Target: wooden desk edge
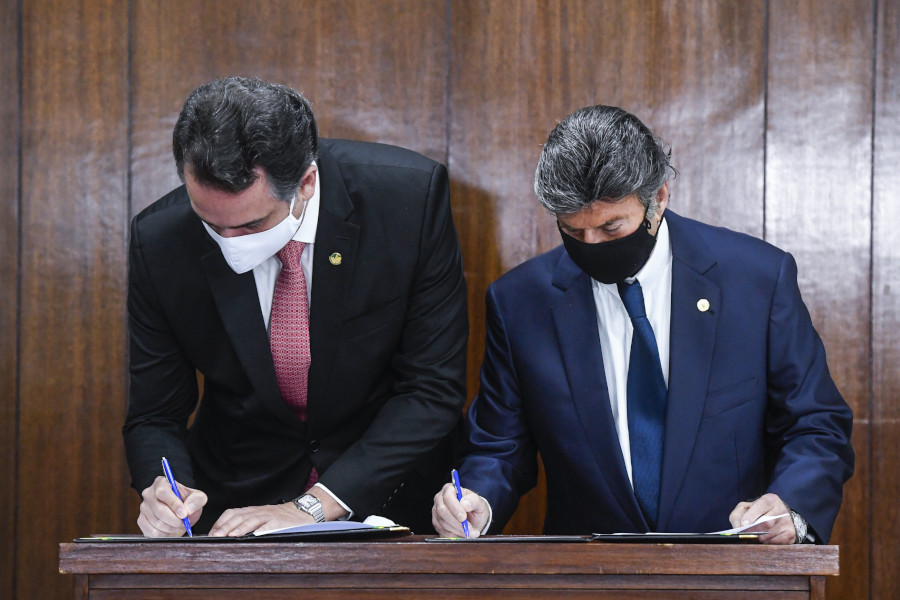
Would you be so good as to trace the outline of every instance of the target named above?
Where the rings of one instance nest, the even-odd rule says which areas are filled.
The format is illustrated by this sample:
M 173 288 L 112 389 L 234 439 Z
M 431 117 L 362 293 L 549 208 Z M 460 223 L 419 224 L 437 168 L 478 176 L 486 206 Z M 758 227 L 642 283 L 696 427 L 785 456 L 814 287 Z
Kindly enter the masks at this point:
M 839 576 L 839 546 L 797 546 L 670 544 L 536 543 L 468 543 L 465 552 L 460 552 L 459 543 L 424 543 L 424 536 L 413 536 L 401 540 L 372 542 L 191 544 L 187 543 L 60 543 L 59 548 L 59 572 L 66 574 L 132 573 L 300 573 L 511 574 L 548 575 L 556 574 L 609 575 L 772 575 Z

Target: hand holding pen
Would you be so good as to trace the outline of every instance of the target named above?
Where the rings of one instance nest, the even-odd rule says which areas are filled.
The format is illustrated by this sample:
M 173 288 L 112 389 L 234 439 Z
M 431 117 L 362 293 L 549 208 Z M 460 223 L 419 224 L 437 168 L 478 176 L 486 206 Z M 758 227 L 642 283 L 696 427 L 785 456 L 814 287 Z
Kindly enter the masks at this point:
M 487 501 L 476 493 L 461 486 L 458 474 L 454 469 L 451 473 L 452 482 L 445 484 L 441 490 L 435 495 L 432 513 L 432 523 L 436 531 L 443 537 L 462 537 L 473 538 L 478 537 L 488 524 L 491 512 Z
M 453 469 L 451 473 L 456 493 L 457 500 L 461 502 L 463 497 L 458 474 L 457 470 Z M 465 536 L 465 538 L 469 538 L 469 533 L 468 520 L 464 519 L 462 522 L 462 526 Z
M 168 461 L 165 457 L 162 457 L 162 465 L 165 476 L 172 490 L 179 500 L 183 500 L 175 480 L 171 472 Z M 188 516 L 186 516 L 182 520 L 187 534 L 190 538 L 193 536 Z
M 148 537 L 182 537 L 191 525 L 191 520 L 196 521 L 208 500 L 204 492 L 176 483 L 167 459 L 164 463 L 161 474 L 146 488 L 142 491 L 142 501 L 137 523 L 142 533 Z

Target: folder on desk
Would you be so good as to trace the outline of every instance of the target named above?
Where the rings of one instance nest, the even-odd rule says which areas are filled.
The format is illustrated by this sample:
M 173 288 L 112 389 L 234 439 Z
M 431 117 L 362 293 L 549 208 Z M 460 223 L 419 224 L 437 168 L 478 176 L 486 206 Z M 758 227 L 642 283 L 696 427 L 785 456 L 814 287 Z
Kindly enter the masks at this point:
M 708 534 L 686 533 L 613 533 L 615 534 L 569 535 L 496 535 L 480 536 L 476 538 L 426 538 L 426 542 L 501 543 L 520 543 L 524 542 L 557 543 L 603 542 L 632 543 L 677 543 L 681 544 L 688 543 L 711 544 L 758 543 L 759 534 L 724 534 L 712 533 Z
M 578 543 L 591 541 L 592 536 L 588 535 L 519 535 L 500 534 L 496 535 L 488 535 L 470 538 L 452 537 L 433 537 L 424 539 L 427 542 L 457 542 L 482 543 Z
M 174 537 L 152 538 L 137 534 L 97 534 L 89 537 L 75 538 L 74 543 L 163 543 L 236 543 L 271 542 L 344 541 L 406 536 L 412 533 L 408 527 L 392 524 L 379 525 L 350 521 L 331 521 L 326 522 L 266 531 L 258 533 L 251 533 L 241 537 L 216 537 L 205 535 Z
M 606 542 L 645 543 L 708 543 L 725 544 L 759 543 L 759 536 L 767 532 L 769 522 L 789 516 L 788 512 L 775 515 L 766 515 L 749 524 L 729 529 L 707 533 L 659 533 L 655 532 L 643 533 L 628 533 L 594 534 L 592 540 Z
M 722 534 L 718 533 L 708 533 L 704 534 L 696 533 L 616 533 L 612 534 L 595 534 L 591 537 L 591 541 L 621 543 L 670 543 L 683 544 L 687 543 L 706 544 L 725 544 L 758 543 L 759 534 L 753 533 Z

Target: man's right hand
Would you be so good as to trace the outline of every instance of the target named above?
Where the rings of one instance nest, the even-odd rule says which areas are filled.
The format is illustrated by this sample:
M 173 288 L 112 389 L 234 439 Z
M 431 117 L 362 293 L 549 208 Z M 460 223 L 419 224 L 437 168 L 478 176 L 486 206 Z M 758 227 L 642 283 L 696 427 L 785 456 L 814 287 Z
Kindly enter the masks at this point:
M 179 491 L 183 500 L 179 500 L 164 476 L 158 476 L 152 485 L 142 491 L 143 500 L 140 506 L 140 513 L 137 523 L 143 534 L 148 537 L 179 537 L 186 533 L 182 519 L 187 517 L 192 526 L 198 520 L 208 499 L 205 493 L 177 483 Z
M 457 500 L 455 487 L 452 483 L 448 483 L 434 496 L 434 505 L 432 511 L 432 523 L 437 533 L 443 537 L 464 537 L 464 532 L 462 528 L 462 521 L 468 519 L 469 537 L 473 538 L 478 537 L 487 524 L 490 513 L 488 505 L 485 499 L 468 489 L 462 487 L 462 500 Z

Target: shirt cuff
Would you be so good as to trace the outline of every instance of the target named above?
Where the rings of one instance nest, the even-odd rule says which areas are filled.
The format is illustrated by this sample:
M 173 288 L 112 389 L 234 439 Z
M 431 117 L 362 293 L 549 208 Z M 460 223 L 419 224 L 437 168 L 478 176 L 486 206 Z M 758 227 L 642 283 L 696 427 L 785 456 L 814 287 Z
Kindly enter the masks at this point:
M 484 501 L 488 508 L 488 518 L 486 524 L 480 532 L 480 535 L 485 535 L 489 529 L 492 523 L 492 508 L 489 502 L 486 498 L 482 497 Z
M 346 510 L 348 514 L 336 520 L 342 521 L 348 520 L 354 516 L 354 512 L 343 502 L 333 493 L 325 486 L 318 482 L 312 487 L 321 489 L 337 502 L 340 506 Z

